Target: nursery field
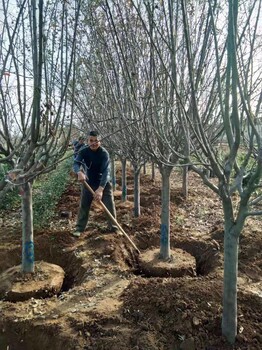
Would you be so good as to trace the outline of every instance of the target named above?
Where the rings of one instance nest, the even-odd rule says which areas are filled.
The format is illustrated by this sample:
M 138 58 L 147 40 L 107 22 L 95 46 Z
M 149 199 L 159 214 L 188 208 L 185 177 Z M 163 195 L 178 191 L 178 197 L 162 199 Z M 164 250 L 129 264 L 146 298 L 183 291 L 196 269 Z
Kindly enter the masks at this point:
M 59 265 L 65 270 L 65 277 L 61 293 L 51 297 L 12 302 L 4 299 L 0 300 L 0 350 L 129 350 L 262 350 L 262 227 L 260 218 L 248 218 L 240 240 L 238 292 L 238 333 L 235 346 L 229 346 L 221 335 L 223 272 L 223 221 L 221 204 L 218 198 L 202 184 L 201 179 L 195 174 L 189 173 L 189 195 L 186 201 L 181 195 L 181 174 L 173 172 L 171 184 L 171 249 L 180 249 L 192 255 L 196 261 L 196 275 L 175 278 L 168 275 L 164 277 L 153 277 L 144 274 L 140 267 L 139 256 L 125 236 L 107 232 L 105 219 L 102 209 L 93 203 L 89 226 L 81 238 L 74 238 L 71 234 L 74 228 L 79 203 L 80 187 L 73 174 L 57 205 L 54 218 L 49 221 L 45 228 L 35 230 L 35 259 Z M 159 174 L 153 182 L 149 174 L 141 174 L 141 215 L 138 219 L 133 217 L 133 175 L 128 171 L 127 201 L 122 203 L 120 190 L 121 174 L 118 170 L 115 198 L 118 221 L 141 252 L 159 248 L 160 241 L 161 185 Z M 0 226 L 0 274 L 7 269 L 21 263 L 21 212 L 19 208 L 1 211 Z M 42 271 L 37 271 L 31 282 L 36 283 Z M 176 263 L 176 256 L 172 256 L 172 263 Z

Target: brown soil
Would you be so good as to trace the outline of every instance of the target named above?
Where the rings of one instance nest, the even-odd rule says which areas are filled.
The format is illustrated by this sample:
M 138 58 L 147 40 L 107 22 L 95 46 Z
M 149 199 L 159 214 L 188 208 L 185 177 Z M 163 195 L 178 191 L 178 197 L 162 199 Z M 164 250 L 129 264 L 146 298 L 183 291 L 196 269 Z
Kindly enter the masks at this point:
M 195 259 L 192 255 L 181 249 L 174 249 L 170 251 L 170 257 L 166 260 L 161 259 L 161 256 L 159 252 L 159 248 L 150 249 L 140 253 L 138 256 L 138 261 L 141 271 L 148 277 L 180 277 L 188 275 L 191 276 L 196 276 L 196 263 Z
M 31 298 L 44 298 L 56 295 L 61 291 L 65 275 L 64 270 L 60 266 L 42 261 L 34 262 L 34 272 L 27 273 L 23 273 L 20 265 L 12 267 L 4 271 L 0 276 L 0 299 L 7 301 L 12 301 L 14 302 L 27 300 Z
M 238 333 L 235 345 L 229 347 L 221 335 L 222 292 L 223 228 L 221 203 L 210 191 L 203 186 L 200 179 L 194 174 L 190 174 L 189 198 L 185 201 L 181 195 L 181 176 L 174 172 L 171 189 L 171 246 L 173 253 L 174 263 L 181 256 L 193 257 L 196 267 L 191 275 L 179 277 L 149 277 L 142 267 L 137 253 L 125 237 L 107 232 L 103 211 L 95 204 L 93 208 L 88 228 L 82 236 L 78 239 L 71 236 L 77 214 L 79 198 L 79 186 L 74 179 L 63 196 L 57 208 L 57 215 L 45 230 L 35 232 L 35 256 L 37 261 L 43 261 L 58 265 L 65 270 L 65 278 L 61 293 L 55 296 L 16 302 L 0 300 L 0 350 L 69 350 L 73 349 L 112 350 L 230 350 L 262 350 L 262 305 L 261 301 L 262 237 L 262 228 L 259 219 L 248 219 L 247 223 L 241 238 L 239 258 Z M 128 201 L 122 204 L 120 188 L 115 193 L 118 221 L 137 246 L 146 260 L 155 259 L 160 240 L 159 234 L 160 220 L 160 184 L 159 179 L 152 182 L 149 175 L 141 175 L 141 217 L 133 218 L 133 187 L 131 174 L 129 174 L 128 191 Z M 0 227 L 0 273 L 21 263 L 21 232 L 20 213 L 17 209 L 12 212 L 1 214 Z

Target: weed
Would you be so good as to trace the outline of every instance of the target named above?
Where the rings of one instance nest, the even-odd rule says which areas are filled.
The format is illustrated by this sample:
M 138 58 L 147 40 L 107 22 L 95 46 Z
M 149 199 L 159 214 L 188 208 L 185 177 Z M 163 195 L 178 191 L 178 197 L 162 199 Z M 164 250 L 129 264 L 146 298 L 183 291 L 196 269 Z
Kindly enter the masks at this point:
M 182 226 L 183 226 L 184 222 L 185 222 L 185 218 L 183 216 L 179 215 L 175 217 L 175 221 L 177 225 Z
M 7 210 L 14 208 L 19 206 L 20 202 L 19 191 L 17 187 L 10 189 L 6 194 L 0 205 L 0 209 Z M 0 181 L 3 180 L 6 174 L 10 168 L 11 167 L 6 164 L 1 164 L 0 167 Z
M 70 170 L 72 166 L 72 160 L 68 159 L 60 164 L 57 168 L 53 173 L 49 174 L 49 177 L 45 178 L 45 182 L 41 183 L 36 183 L 36 187 L 34 185 L 33 198 L 34 227 L 38 227 L 38 228 L 47 226 L 50 220 L 54 215 L 56 206 L 69 181 L 70 177 Z

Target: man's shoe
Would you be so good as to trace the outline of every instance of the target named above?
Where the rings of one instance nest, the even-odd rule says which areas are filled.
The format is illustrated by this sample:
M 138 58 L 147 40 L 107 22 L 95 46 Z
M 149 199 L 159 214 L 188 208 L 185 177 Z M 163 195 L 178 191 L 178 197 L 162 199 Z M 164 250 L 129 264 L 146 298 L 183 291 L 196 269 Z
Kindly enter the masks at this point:
M 75 237 L 80 237 L 81 233 L 80 231 L 76 231 L 71 234 Z

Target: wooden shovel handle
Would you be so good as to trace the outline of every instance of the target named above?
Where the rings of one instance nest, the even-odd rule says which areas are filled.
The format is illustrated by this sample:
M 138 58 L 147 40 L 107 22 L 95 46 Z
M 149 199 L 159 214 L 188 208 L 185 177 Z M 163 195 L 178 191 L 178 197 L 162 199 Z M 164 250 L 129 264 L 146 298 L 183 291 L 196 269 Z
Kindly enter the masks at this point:
M 110 218 L 112 222 L 116 225 L 121 233 L 121 235 L 123 234 L 129 241 L 136 250 L 139 254 L 140 252 L 135 244 L 128 235 L 119 224 L 115 218 L 110 212 L 103 202 L 101 201 L 99 201 L 99 202 L 104 210 Z M 83 183 L 86 189 L 87 189 L 91 192 L 94 197 L 95 193 L 94 191 L 86 181 L 83 182 Z

